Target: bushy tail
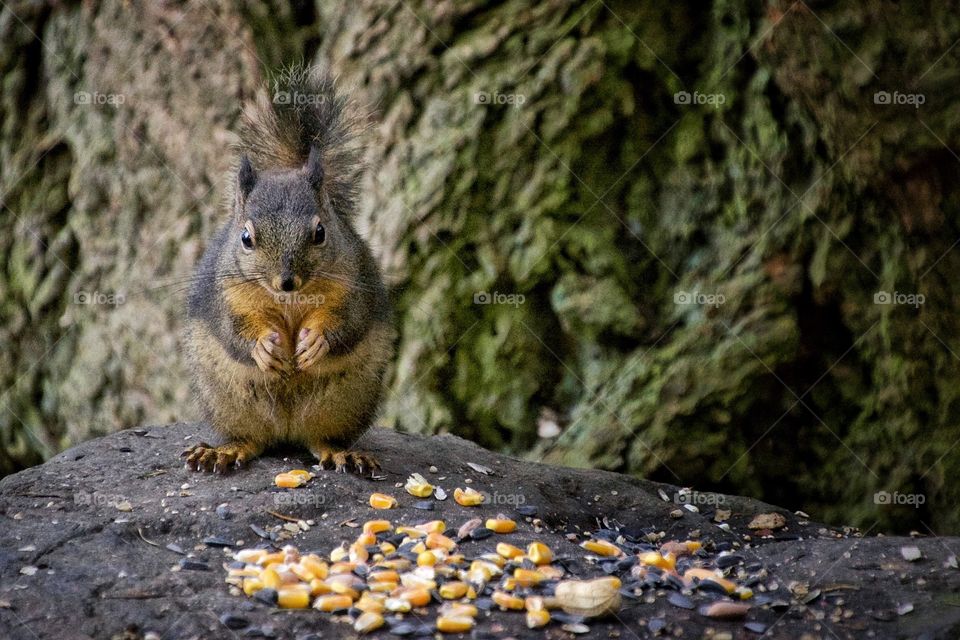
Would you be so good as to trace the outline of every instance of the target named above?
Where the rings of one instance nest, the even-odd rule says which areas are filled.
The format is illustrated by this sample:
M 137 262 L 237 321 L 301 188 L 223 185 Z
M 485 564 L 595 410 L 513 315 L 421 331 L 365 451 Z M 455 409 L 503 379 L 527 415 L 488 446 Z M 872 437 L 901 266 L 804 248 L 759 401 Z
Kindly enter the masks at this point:
M 245 105 L 240 133 L 239 152 L 249 156 L 255 168 L 262 170 L 299 168 L 305 164 L 312 146 L 316 146 L 321 154 L 324 170 L 323 188 L 337 211 L 348 215 L 353 212 L 362 151 L 357 135 L 364 129 L 365 117 L 350 99 L 336 90 L 334 78 L 320 68 L 299 64 L 280 71 L 273 79 L 273 91 L 259 91 L 256 100 Z

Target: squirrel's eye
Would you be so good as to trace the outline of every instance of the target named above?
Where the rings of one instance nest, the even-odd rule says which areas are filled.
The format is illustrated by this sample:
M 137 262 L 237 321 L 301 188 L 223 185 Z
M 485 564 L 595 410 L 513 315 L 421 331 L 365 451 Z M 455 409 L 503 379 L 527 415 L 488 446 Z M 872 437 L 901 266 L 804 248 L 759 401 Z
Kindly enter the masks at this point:
M 253 241 L 252 237 L 248 229 L 244 229 L 241 234 L 241 241 L 245 249 L 251 250 L 254 248 Z
M 324 226 L 320 223 L 318 223 L 315 230 L 314 239 L 314 244 L 320 245 L 324 244 L 326 236 Z

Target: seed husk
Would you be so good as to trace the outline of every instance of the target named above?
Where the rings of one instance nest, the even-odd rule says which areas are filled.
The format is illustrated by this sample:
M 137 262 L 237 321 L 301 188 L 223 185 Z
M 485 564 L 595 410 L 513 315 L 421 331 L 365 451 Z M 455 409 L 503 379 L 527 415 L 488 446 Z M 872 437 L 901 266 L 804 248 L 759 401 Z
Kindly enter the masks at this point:
M 559 605 L 565 612 L 586 617 L 599 617 L 619 611 L 621 603 L 621 596 L 619 591 L 622 585 L 621 581 L 616 578 L 610 577 L 584 581 L 578 580 L 571 580 L 563 581 L 556 585 L 555 592 L 555 597 Z

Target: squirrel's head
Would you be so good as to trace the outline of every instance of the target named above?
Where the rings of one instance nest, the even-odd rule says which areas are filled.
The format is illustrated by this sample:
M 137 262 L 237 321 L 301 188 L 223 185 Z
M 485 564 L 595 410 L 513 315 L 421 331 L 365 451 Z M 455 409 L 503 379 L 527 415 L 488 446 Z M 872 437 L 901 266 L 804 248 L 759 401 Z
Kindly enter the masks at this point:
M 275 294 L 291 293 L 299 290 L 309 283 L 320 279 L 346 276 L 354 239 L 347 222 L 334 210 L 323 189 L 324 170 L 320 154 L 314 146 L 303 168 L 258 172 L 245 154 L 241 159 L 236 179 L 234 255 L 238 269 L 245 278 L 255 280 Z

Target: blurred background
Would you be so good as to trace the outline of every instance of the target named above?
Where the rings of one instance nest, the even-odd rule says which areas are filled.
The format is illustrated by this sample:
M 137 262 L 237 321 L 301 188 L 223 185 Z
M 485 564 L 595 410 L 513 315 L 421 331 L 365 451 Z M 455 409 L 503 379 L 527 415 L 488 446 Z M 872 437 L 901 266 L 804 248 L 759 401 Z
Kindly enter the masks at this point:
M 958 288 L 960 213 L 960 15 L 954 3 L 736 1 L 692 2 L 469 0 L 86 2 L 2 0 L 0 15 L 0 324 L 0 474 L 16 472 L 83 440 L 127 427 L 196 419 L 179 350 L 186 279 L 223 214 L 222 199 L 240 105 L 273 69 L 303 59 L 330 66 L 359 102 L 373 106 L 360 219 L 393 289 L 401 335 L 382 422 L 410 433 L 453 432 L 500 451 L 557 464 L 608 469 L 694 488 L 746 494 L 866 531 L 960 532 Z

